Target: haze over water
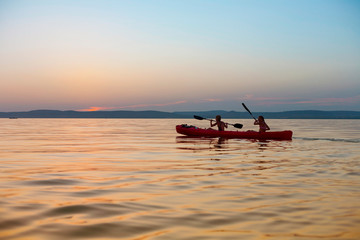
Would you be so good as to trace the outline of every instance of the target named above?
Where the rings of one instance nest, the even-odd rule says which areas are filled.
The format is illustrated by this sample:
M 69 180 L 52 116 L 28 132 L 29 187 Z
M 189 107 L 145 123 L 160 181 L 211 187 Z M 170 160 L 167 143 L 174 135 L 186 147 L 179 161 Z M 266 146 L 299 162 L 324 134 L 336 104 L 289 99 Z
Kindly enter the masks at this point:
M 268 141 L 264 142 L 236 139 L 183 138 L 175 132 L 175 125 L 184 123 L 207 127 L 208 121 L 184 120 L 130 119 L 0 119 L 0 239 L 149 239 L 153 240 L 170 239 L 360 239 L 360 209 L 360 134 L 360 120 L 267 120 L 272 130 L 289 129 L 294 130 L 294 139 L 290 141 Z M 245 124 L 245 130 L 255 128 L 250 120 L 228 120 Z

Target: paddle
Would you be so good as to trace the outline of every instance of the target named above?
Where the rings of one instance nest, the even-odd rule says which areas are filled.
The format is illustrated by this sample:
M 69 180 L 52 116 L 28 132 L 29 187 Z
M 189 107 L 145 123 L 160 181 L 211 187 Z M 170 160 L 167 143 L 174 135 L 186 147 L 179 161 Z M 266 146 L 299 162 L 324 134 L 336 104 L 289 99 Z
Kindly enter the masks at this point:
M 194 118 L 198 120 L 207 120 L 211 121 L 213 119 L 208 119 L 200 116 L 194 115 Z M 241 129 L 243 126 L 243 124 L 238 124 L 240 123 L 232 124 L 228 123 L 226 124 L 231 125 L 235 127 L 236 128 L 237 128 Z
M 255 121 L 256 119 L 251 112 L 243 102 L 242 104 L 243 106 L 249 113 L 253 118 Z

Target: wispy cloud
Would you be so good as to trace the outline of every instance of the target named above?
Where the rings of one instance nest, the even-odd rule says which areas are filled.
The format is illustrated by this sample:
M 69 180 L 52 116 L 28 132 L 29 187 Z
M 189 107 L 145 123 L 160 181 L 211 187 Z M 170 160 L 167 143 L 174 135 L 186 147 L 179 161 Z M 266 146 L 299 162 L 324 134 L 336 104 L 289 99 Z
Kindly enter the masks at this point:
M 293 104 L 297 101 L 301 100 L 305 100 L 303 98 L 285 97 L 258 97 L 251 94 L 247 94 L 242 97 L 236 99 L 240 101 L 250 101 L 255 105 L 276 105 L 289 104 Z
M 317 106 L 337 106 L 356 103 L 360 103 L 360 95 L 349 97 L 338 98 L 334 97 L 330 98 L 310 98 L 286 97 L 258 97 L 251 94 L 244 95 L 246 96 L 233 99 L 226 99 L 210 98 L 198 100 L 189 101 L 183 100 L 173 102 L 157 103 L 147 103 L 112 107 L 101 107 L 93 106 L 85 109 L 81 109 L 77 111 L 92 111 L 115 110 L 123 110 L 150 109 L 156 107 L 162 107 L 186 104 L 190 106 L 195 106 L 204 104 L 208 103 L 212 105 L 211 103 L 225 102 L 227 104 L 238 101 L 244 102 L 254 106 L 262 106 L 266 107 L 277 106 L 285 105 L 292 106 L 303 106 L 305 107 L 310 105 Z
M 251 94 L 246 95 L 236 100 L 246 101 L 250 101 L 255 105 L 293 105 L 312 104 L 320 106 L 330 106 L 335 105 L 355 103 L 360 102 L 360 95 L 356 96 L 339 98 L 310 98 L 308 99 L 292 97 L 257 97 Z
M 158 107 L 167 106 L 183 104 L 187 102 L 188 101 L 183 100 L 182 101 L 170 102 L 166 103 L 162 103 L 154 104 L 156 103 L 144 104 L 131 105 L 125 106 L 117 107 L 117 109 L 132 109 L 136 108 L 153 107 Z
M 342 98 L 319 98 L 302 101 L 294 102 L 297 104 L 314 104 L 328 106 L 326 105 L 331 105 L 347 103 L 355 103 L 360 101 L 360 95 L 358 95 L 358 96 Z
M 296 98 L 290 97 L 292 98 L 286 97 L 258 97 L 251 94 L 247 94 L 242 97 L 238 98 L 238 100 L 242 100 L 257 101 L 289 101 L 299 100 L 301 98 Z
M 138 108 L 155 107 L 161 107 L 166 106 L 177 105 L 182 104 L 188 102 L 184 100 L 180 101 L 164 103 L 155 103 L 143 104 L 129 105 L 125 106 L 109 107 L 95 107 L 95 106 L 87 108 L 88 109 L 81 109 L 77 111 L 99 111 L 106 110 L 125 109 L 134 109 Z
M 225 100 L 221 99 L 207 98 L 209 99 L 204 99 L 200 101 L 202 102 L 221 102 Z

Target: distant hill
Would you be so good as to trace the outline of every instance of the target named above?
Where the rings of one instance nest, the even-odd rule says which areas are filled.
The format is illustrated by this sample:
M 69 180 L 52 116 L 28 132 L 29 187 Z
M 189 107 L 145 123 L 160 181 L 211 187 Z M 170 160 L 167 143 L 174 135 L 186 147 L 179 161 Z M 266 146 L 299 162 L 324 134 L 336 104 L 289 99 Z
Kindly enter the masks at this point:
M 246 119 L 252 117 L 246 112 L 224 111 L 219 110 L 217 111 L 210 111 L 196 112 L 192 111 L 186 112 L 172 112 L 150 111 L 96 111 L 92 112 L 72 111 L 44 110 L 33 110 L 35 111 L 21 112 L 0 112 L 0 118 L 175 118 L 193 118 L 193 115 L 197 115 L 208 118 L 213 118 L 219 114 L 224 118 L 229 119 Z M 255 116 L 263 115 L 266 119 L 360 119 L 360 111 L 323 111 L 306 110 L 302 111 L 295 111 L 273 112 L 253 112 L 254 117 Z

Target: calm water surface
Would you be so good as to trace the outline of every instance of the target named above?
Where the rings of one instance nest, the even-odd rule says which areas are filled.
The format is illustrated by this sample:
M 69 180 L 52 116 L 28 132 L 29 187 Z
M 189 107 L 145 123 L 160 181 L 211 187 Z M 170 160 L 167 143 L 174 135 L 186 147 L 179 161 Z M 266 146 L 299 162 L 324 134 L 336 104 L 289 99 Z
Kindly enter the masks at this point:
M 183 123 L 208 126 L 209 122 L 195 120 L 113 119 L 0 119 L 0 239 L 131 239 L 135 240 L 192 239 L 360 239 L 360 120 L 267 120 L 272 130 L 289 129 L 294 130 L 294 139 L 290 141 L 256 141 L 236 139 L 183 138 L 175 132 L 175 125 Z M 243 123 L 247 129 L 253 129 L 252 120 L 228 120 L 234 123 Z

